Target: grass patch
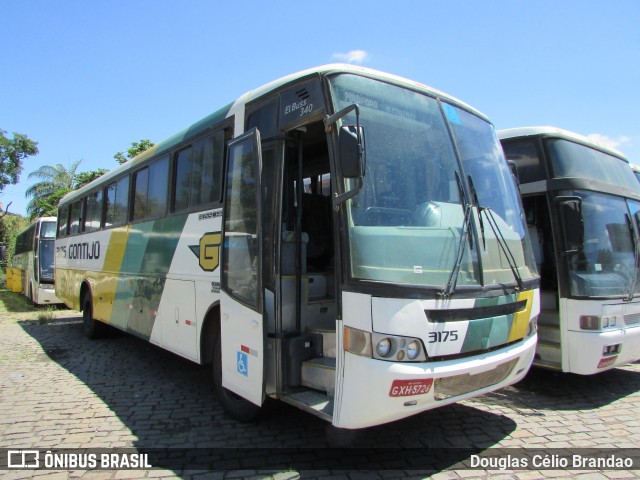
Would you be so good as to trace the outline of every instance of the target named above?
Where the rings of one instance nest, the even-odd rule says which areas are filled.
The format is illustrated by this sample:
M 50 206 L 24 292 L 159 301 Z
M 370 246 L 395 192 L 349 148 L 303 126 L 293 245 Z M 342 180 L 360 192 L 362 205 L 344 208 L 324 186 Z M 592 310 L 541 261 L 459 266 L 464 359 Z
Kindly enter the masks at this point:
M 55 319 L 55 315 L 54 313 L 56 309 L 52 306 L 46 306 L 44 309 L 39 311 L 38 318 L 38 322 L 41 324 L 46 324 L 51 322 Z
M 37 309 L 21 294 L 2 289 L 0 292 L 0 314 L 21 313 L 37 312 Z

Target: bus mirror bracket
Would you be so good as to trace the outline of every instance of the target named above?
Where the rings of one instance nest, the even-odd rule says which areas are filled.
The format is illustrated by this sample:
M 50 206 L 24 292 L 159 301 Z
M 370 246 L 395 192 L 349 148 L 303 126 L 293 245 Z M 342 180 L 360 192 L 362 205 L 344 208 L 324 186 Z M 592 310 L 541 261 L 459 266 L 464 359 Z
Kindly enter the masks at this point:
M 338 132 L 340 172 L 343 178 L 356 179 L 356 184 L 354 188 L 341 194 L 336 193 L 333 199 L 333 207 L 337 210 L 342 203 L 358 194 L 363 185 L 363 179 L 365 171 L 365 151 L 364 130 L 359 121 L 359 108 L 357 104 L 353 104 L 329 116 L 326 116 L 324 120 L 326 132 L 329 132 L 334 124 L 351 112 L 355 110 L 356 118 L 356 126 L 342 126 Z
M 584 229 L 582 209 L 582 200 L 580 197 L 566 196 L 562 196 L 555 199 L 559 209 L 560 217 L 562 223 L 563 241 L 563 248 L 562 253 L 565 255 L 572 255 L 581 252 L 583 248 L 584 236 Z

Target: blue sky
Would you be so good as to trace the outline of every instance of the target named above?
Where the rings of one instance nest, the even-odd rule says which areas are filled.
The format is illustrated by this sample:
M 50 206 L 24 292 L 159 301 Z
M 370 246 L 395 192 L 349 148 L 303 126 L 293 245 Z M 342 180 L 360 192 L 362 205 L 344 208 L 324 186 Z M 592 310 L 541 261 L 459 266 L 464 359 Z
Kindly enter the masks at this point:
M 498 129 L 534 125 L 553 125 L 598 138 L 626 154 L 632 162 L 640 163 L 640 27 L 640 0 L 491 1 L 433 0 L 392 2 L 345 0 L 317 2 L 271 1 L 222 2 L 195 0 L 175 0 L 88 2 L 61 0 L 0 0 L 2 23 L 0 39 L 0 130 L 22 133 L 39 142 L 40 154 L 26 160 L 20 183 L 6 188 L 0 199 L 14 213 L 26 214 L 24 191 L 32 182 L 26 176 L 43 165 L 68 164 L 81 158 L 80 171 L 116 167 L 113 155 L 141 138 L 160 141 L 252 89 L 287 74 L 335 61 L 348 61 L 414 79 L 459 98 L 488 115 Z

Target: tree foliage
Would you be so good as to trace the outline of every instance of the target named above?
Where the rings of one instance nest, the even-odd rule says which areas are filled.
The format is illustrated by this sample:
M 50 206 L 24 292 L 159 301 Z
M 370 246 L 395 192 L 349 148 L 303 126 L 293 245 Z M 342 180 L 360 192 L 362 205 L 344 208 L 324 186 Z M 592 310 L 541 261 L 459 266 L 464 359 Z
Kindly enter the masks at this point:
M 45 165 L 29 174 L 28 179 L 37 179 L 38 181 L 27 189 L 24 196 L 31 199 L 27 205 L 27 212 L 31 218 L 35 218 L 43 216 L 55 215 L 57 208 L 58 201 L 67 193 L 73 190 L 76 172 L 81 160 L 72 163 L 68 169 L 60 164 L 53 166 Z
M 29 220 L 24 217 L 16 215 L 6 215 L 0 219 L 0 242 L 5 249 L 5 256 L 4 260 L 0 259 L 0 267 L 3 273 L 6 266 L 11 264 L 15 248 L 15 243 L 18 233 L 29 225 Z
M 130 148 L 128 148 L 126 154 L 123 152 L 118 152 L 114 155 L 114 159 L 120 164 L 122 164 L 131 159 L 155 145 L 151 140 L 147 139 L 142 139 L 138 142 L 132 142 Z
M 15 185 L 18 181 L 23 168 L 22 162 L 26 157 L 38 154 L 37 142 L 30 139 L 25 135 L 14 133 L 12 139 L 5 137 L 6 131 L 0 129 L 0 192 L 9 184 Z
M 89 171 L 84 172 L 80 172 L 75 175 L 74 182 L 74 189 L 77 189 L 87 184 L 103 175 L 109 170 L 100 168 L 100 169 Z

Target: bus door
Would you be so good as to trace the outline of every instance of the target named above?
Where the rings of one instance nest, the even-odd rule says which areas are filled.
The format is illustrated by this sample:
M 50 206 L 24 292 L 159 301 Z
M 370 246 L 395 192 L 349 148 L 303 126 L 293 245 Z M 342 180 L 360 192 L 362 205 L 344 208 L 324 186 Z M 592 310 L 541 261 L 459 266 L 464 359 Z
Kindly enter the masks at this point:
M 259 406 L 263 403 L 264 394 L 265 334 L 263 318 L 263 303 L 261 269 L 262 260 L 261 237 L 262 233 L 260 193 L 260 178 L 262 166 L 259 131 L 255 127 L 228 144 L 226 186 L 224 205 L 222 260 L 221 323 L 222 386 Z

